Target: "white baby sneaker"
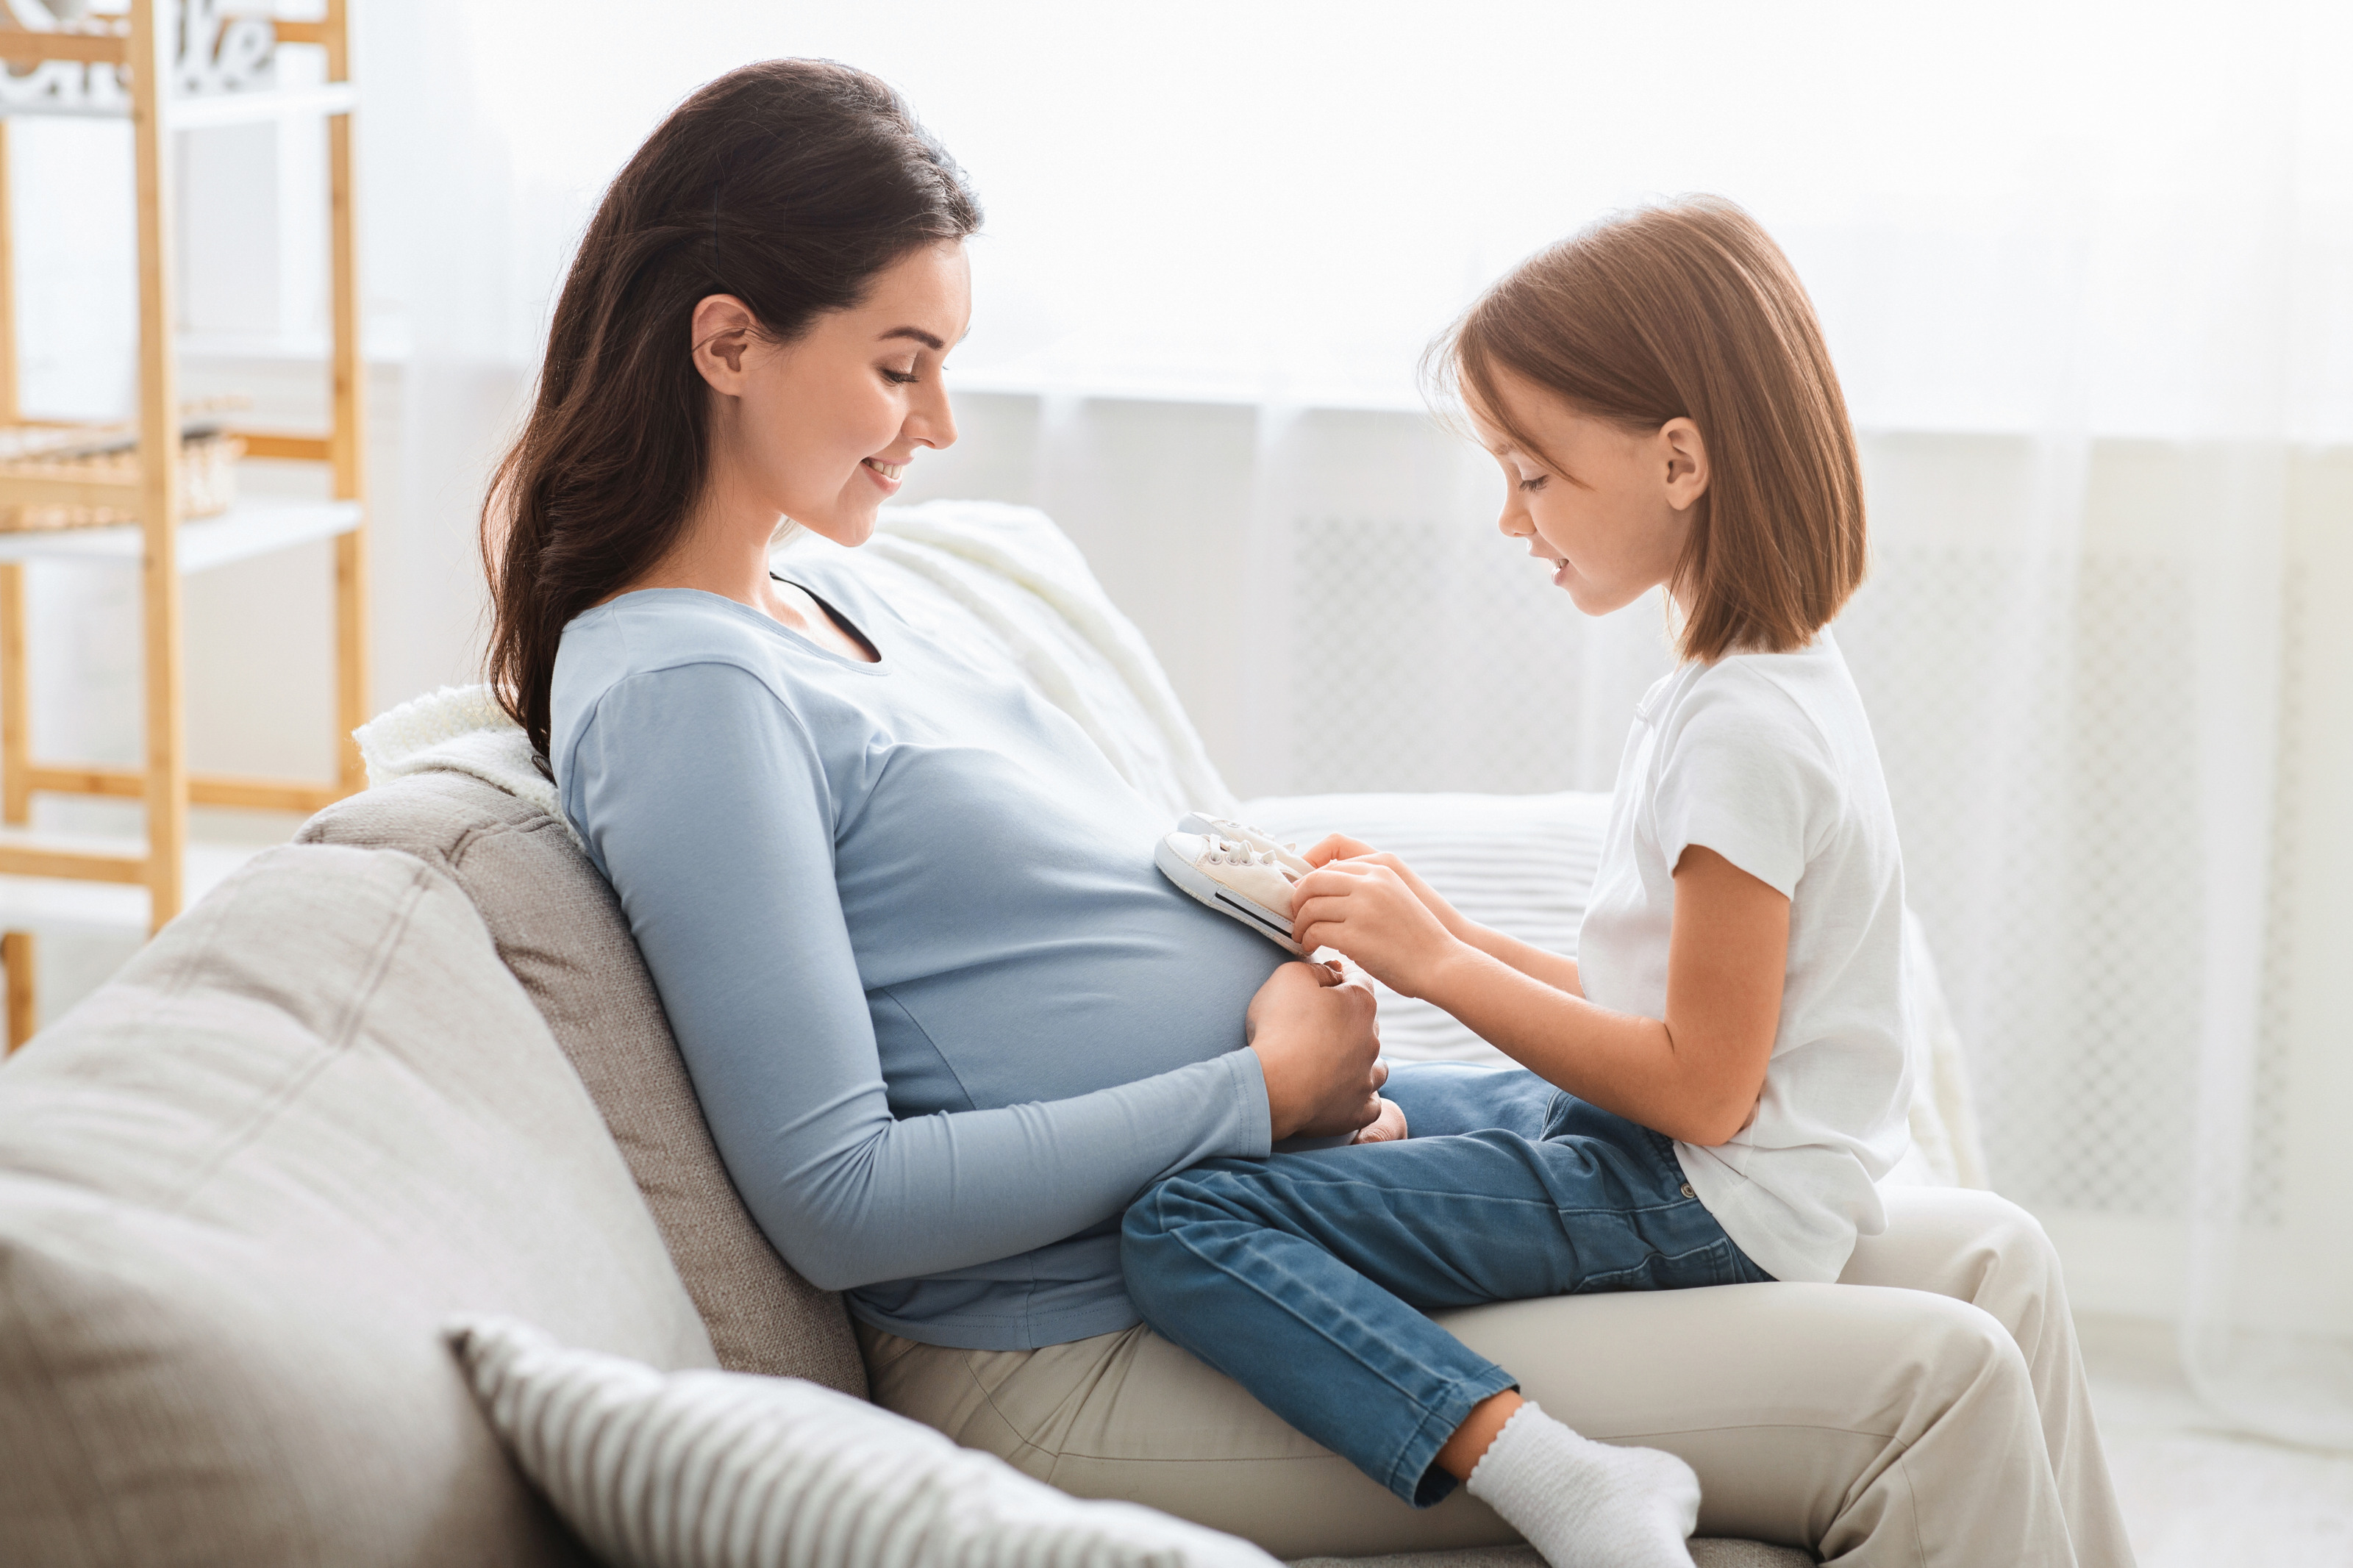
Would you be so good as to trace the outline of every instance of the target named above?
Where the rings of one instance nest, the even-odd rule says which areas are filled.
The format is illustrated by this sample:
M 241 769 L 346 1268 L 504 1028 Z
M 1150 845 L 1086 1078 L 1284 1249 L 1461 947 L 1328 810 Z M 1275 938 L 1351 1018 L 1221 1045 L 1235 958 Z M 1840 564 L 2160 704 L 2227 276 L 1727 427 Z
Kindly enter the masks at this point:
M 1236 840 L 1272 857 L 1275 861 L 1302 877 L 1314 868 L 1297 854 L 1295 844 L 1279 843 L 1259 828 L 1235 820 L 1213 816 L 1196 811 L 1187 813 L 1176 825 L 1179 831 Z
M 1292 937 L 1292 887 L 1307 868 L 1298 858 L 1277 846 L 1262 849 L 1243 839 L 1211 831 L 1182 830 L 1166 835 L 1155 849 L 1155 865 L 1176 886 L 1202 903 L 1242 922 L 1293 954 L 1305 955 Z M 1196 815 L 1184 819 L 1186 826 L 1208 823 Z

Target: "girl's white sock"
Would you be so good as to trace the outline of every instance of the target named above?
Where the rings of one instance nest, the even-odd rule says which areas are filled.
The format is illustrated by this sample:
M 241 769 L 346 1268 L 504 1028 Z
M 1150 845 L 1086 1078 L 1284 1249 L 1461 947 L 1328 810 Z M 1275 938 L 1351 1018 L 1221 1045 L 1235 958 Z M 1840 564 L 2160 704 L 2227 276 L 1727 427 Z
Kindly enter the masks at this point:
M 1529 1401 L 1521 1405 L 1491 1444 L 1466 1483 L 1468 1489 L 1522 1533 L 1553 1568 L 1690 1568 L 1693 1561 L 1684 1542 L 1696 1525 L 1701 1493 L 1696 1475 L 1683 1460 L 1663 1451 L 1609 1445 L 1584 1438 Z

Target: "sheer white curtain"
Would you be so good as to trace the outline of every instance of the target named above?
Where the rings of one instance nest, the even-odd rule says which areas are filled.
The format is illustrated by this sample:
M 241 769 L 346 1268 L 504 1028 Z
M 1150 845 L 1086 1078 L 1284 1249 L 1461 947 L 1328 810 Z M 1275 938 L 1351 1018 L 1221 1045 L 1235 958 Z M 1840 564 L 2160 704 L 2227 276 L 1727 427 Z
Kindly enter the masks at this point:
M 1640 685 L 1663 657 L 1649 610 L 1579 628 L 1485 537 L 1486 481 L 1416 413 L 1415 356 L 1480 286 L 1525 252 L 1620 204 L 1694 188 L 1742 200 L 1783 240 L 1815 293 L 1866 443 L 1878 563 L 1840 632 L 1879 725 L 1921 908 L 1974 1050 L 1997 1184 L 2043 1215 L 2067 1250 L 2080 1299 L 2178 1320 L 2192 1376 L 2234 1420 L 2303 1440 L 2353 1444 L 2353 1191 L 2336 1131 L 2353 1105 L 2353 996 L 2339 971 L 2352 917 L 2353 643 L 2353 26 L 2341 4 L 1627 6 L 1533 5 L 854 5 L 712 0 L 684 12 L 603 0 L 367 7 L 373 254 L 380 330 L 408 343 L 396 531 L 420 647 L 451 648 L 470 626 L 465 540 L 480 472 L 527 377 L 550 289 L 601 184 L 679 95 L 744 59 L 807 53 L 860 63 L 900 85 L 971 173 L 991 214 L 976 254 L 976 330 L 952 367 L 966 394 L 967 439 L 925 483 L 1050 505 L 1152 634 L 1243 788 L 1603 786 Z

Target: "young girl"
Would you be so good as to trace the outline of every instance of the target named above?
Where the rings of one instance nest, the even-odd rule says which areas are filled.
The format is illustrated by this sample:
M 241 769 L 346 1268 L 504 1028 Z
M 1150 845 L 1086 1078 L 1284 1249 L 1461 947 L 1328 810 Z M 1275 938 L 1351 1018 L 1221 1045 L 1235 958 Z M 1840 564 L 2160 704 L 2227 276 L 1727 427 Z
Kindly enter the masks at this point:
M 1396 858 L 1338 837 L 1315 847 L 1293 901 L 1301 946 L 1335 948 L 1399 992 L 1438 1004 L 1529 1069 L 1402 1068 L 1389 1088 L 1416 1137 L 1314 1152 L 1208 1162 L 1151 1189 L 1126 1215 L 1122 1258 L 1131 1295 L 1148 1321 L 1407 1500 L 1427 1506 L 1463 1480 L 1556 1565 L 1685 1563 L 1700 1496 L 1689 1466 L 1668 1453 L 1588 1442 L 1520 1398 L 1511 1372 L 1472 1353 L 1423 1312 L 1563 1293 L 1837 1279 L 1857 1238 L 1884 1226 L 1875 1184 L 1905 1146 L 1901 869 L 1895 829 L 1867 718 L 1828 626 L 1863 574 L 1864 513 L 1852 432 L 1810 302 L 1779 248 L 1736 205 L 1700 198 L 1611 219 L 1540 254 L 1495 286 L 1459 323 L 1442 362 L 1477 434 L 1510 481 L 1500 528 L 1547 563 L 1581 612 L 1602 616 L 1663 584 L 1679 615 L 1681 663 L 1638 706 L 1576 961 L 1468 922 Z M 1546 670 L 1494 670 L 1540 700 Z

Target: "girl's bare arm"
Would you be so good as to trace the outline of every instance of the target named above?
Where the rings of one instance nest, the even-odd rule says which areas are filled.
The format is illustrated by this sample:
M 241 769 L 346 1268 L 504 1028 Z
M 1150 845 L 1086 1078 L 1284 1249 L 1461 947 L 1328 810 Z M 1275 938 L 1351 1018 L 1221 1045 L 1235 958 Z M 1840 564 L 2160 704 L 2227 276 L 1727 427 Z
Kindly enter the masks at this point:
M 1432 889 L 1398 857 L 1341 835 L 1332 835 L 1304 851 L 1304 858 L 1319 868 L 1337 858 L 1365 859 L 1390 868 L 1449 932 L 1458 940 L 1502 962 L 1521 973 L 1573 995 L 1583 995 L 1575 961 L 1469 921 Z
M 1693 845 L 1679 862 L 1664 1020 L 1611 1012 L 1528 973 L 1449 928 L 1396 868 L 1375 858 L 1335 860 L 1301 882 L 1294 901 L 1294 928 L 1303 944 L 1333 946 L 1396 990 L 1431 1001 L 1533 1071 L 1582 1099 L 1676 1139 L 1704 1145 L 1722 1144 L 1747 1122 L 1759 1095 L 1777 1032 L 1787 959 L 1789 900 L 1712 850 Z

